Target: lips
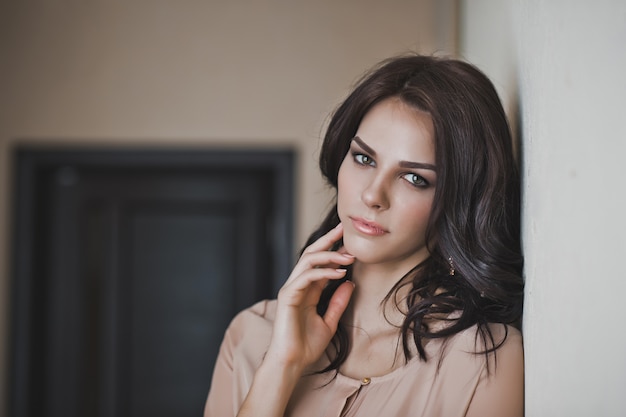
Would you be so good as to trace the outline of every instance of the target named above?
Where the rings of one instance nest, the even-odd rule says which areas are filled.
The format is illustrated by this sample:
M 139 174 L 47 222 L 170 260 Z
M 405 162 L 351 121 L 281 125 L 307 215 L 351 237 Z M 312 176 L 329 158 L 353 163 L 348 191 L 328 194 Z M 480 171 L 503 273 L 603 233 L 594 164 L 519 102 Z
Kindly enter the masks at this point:
M 380 236 L 388 232 L 382 228 L 382 226 L 374 222 L 370 221 L 360 218 L 354 217 L 350 217 L 353 227 L 359 232 L 366 235 L 373 236 Z

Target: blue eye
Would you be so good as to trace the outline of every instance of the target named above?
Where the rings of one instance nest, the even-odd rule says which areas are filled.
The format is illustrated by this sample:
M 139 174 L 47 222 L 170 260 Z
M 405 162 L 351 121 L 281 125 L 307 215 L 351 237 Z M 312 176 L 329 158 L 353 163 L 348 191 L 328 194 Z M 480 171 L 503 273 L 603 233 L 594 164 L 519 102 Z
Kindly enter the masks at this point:
M 373 159 L 368 156 L 364 154 L 358 153 L 353 153 L 354 160 L 359 164 L 362 165 L 367 165 L 365 166 L 373 165 Z
M 418 187 L 425 187 L 429 185 L 428 181 L 427 181 L 421 176 L 415 173 L 408 173 L 403 176 L 404 179 L 408 181 L 411 185 Z

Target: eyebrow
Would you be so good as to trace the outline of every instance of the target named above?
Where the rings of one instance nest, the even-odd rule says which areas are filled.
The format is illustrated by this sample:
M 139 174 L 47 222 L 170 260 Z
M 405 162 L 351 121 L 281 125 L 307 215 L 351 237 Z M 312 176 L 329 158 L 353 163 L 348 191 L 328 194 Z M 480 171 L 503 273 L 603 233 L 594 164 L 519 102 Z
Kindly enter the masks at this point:
M 427 163 L 406 161 L 400 161 L 399 164 L 402 168 L 407 168 L 426 169 L 436 171 L 435 165 Z M 376 152 L 359 137 L 355 136 L 352 140 L 355 142 L 365 151 L 371 155 L 372 157 L 376 157 Z

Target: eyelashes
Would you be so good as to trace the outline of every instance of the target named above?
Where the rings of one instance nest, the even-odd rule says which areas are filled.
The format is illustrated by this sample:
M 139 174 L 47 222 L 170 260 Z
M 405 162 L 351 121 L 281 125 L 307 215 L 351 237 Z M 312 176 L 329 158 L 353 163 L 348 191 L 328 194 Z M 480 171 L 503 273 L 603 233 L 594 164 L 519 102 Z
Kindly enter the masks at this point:
M 423 177 L 415 173 L 408 173 L 404 175 L 403 174 L 403 178 L 407 180 L 411 185 L 422 188 L 427 187 L 430 185 L 428 181 Z
M 418 188 L 426 188 L 430 186 L 430 182 L 422 176 L 414 172 L 406 172 L 400 176 L 412 186 Z M 367 167 L 375 167 L 376 164 L 373 158 L 366 154 L 362 152 L 356 151 L 351 151 L 352 158 L 355 163 L 360 166 Z
M 365 154 L 357 152 L 352 152 L 352 155 L 355 162 L 360 165 L 369 166 L 373 166 L 374 162 L 372 158 Z

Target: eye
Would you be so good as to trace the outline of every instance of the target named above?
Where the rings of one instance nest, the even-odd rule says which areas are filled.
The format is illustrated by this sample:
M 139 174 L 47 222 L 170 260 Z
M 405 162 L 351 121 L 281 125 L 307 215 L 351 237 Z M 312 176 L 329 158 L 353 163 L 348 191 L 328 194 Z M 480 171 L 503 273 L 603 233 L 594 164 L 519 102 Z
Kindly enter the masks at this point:
M 369 166 L 374 164 L 374 163 L 373 159 L 368 156 L 364 154 L 358 153 L 353 153 L 353 157 L 356 162 L 361 165 Z
M 415 173 L 409 173 L 404 175 L 403 174 L 403 178 L 409 182 L 412 185 L 416 187 L 427 187 L 429 184 L 427 180 L 421 176 Z

